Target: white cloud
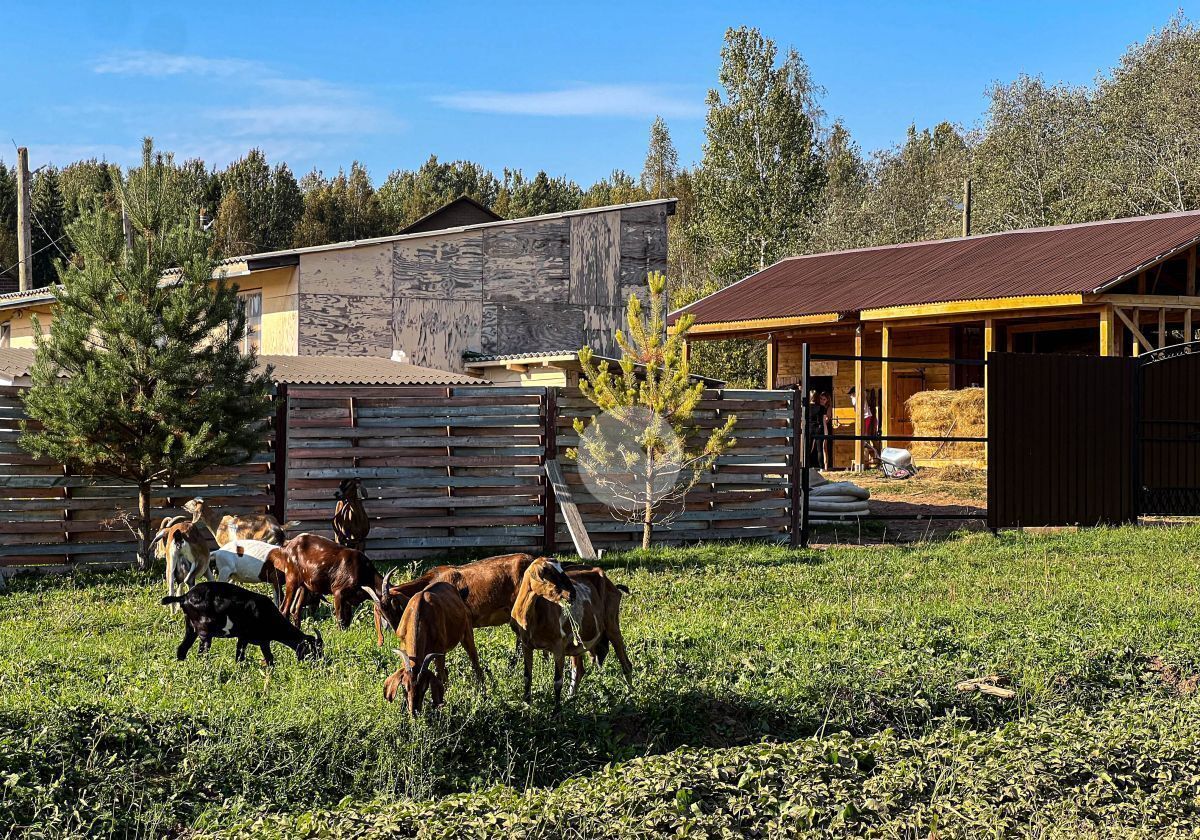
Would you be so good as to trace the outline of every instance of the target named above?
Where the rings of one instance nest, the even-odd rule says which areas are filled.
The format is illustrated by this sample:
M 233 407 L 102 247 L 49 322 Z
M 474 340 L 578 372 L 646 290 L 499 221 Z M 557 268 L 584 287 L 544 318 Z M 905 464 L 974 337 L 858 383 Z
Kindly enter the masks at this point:
M 457 110 L 487 113 L 535 116 L 579 116 L 649 118 L 659 115 L 666 117 L 691 118 L 704 116 L 704 96 L 688 97 L 663 86 L 634 84 L 592 84 L 574 86 L 555 90 L 519 92 L 485 91 L 467 91 L 434 97 L 434 101 L 445 107 Z
M 179 55 L 154 51 L 126 50 L 108 54 L 93 63 L 95 73 L 159 77 L 181 75 L 215 77 L 232 77 L 265 72 L 264 65 L 258 62 L 239 59 Z
M 251 145 L 282 154 L 304 152 L 305 158 L 326 149 L 324 138 L 351 138 L 373 133 L 403 130 L 405 125 L 366 91 L 322 79 L 290 76 L 264 62 L 233 58 L 182 55 L 153 51 L 118 51 L 102 56 L 90 65 L 96 74 L 162 79 L 164 91 L 189 79 L 203 79 L 205 105 L 198 108 L 178 98 L 139 103 L 127 120 L 142 132 L 154 135 L 160 147 L 174 149 L 178 160 L 199 155 L 211 164 L 238 157 Z

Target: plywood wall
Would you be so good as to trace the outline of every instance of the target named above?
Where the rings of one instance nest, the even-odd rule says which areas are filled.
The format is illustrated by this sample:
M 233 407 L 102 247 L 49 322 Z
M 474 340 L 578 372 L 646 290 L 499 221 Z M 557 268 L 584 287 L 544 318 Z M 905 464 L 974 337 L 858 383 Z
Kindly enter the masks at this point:
M 407 362 L 461 372 L 463 352 L 505 354 L 575 350 L 587 344 L 603 354 L 616 352 L 614 333 L 622 324 L 626 302 L 630 293 L 646 294 L 646 273 L 667 270 L 666 204 L 491 226 L 472 231 L 427 236 L 371 246 L 301 255 L 298 353 L 389 356 L 402 351 Z

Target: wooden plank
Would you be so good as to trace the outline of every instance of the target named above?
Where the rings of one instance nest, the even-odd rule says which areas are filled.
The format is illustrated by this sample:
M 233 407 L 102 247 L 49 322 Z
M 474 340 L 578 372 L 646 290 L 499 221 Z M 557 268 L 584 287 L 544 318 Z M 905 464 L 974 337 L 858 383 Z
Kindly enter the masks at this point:
M 392 293 L 395 298 L 428 298 L 446 300 L 481 300 L 483 293 L 483 233 L 450 234 L 396 242 L 392 259 Z
M 483 277 L 482 298 L 485 303 L 540 301 L 544 303 L 566 304 L 570 296 L 570 218 L 486 228 L 483 235 Z M 521 352 L 491 349 L 485 339 L 484 352 Z
M 443 370 L 461 370 L 464 351 L 479 350 L 483 345 L 482 333 L 484 317 L 484 306 L 481 300 L 471 300 L 405 297 L 395 297 L 391 307 L 391 332 L 389 345 L 391 352 L 403 352 L 405 360 L 412 364 Z
M 1083 305 L 1082 294 L 1057 294 L 1053 295 L 1038 295 L 951 302 L 894 306 L 864 309 L 859 314 L 860 320 L 867 321 L 904 319 L 928 316 L 1004 313 L 1015 310 Z
M 488 302 L 483 304 L 482 348 L 484 353 L 509 354 L 524 352 L 532 346 L 571 349 L 583 347 L 586 339 L 584 306 L 522 302 Z
M 545 472 L 552 488 L 555 499 L 563 515 L 563 519 L 569 531 L 578 556 L 585 560 L 594 560 L 598 558 L 580 514 L 574 501 L 570 487 L 566 483 L 556 458 L 548 458 L 545 464 Z
M 620 283 L 620 264 L 621 211 L 611 211 L 572 217 L 570 221 L 570 283 L 569 302 L 578 305 L 607 307 L 622 306 Z
M 628 300 L 629 296 L 636 293 L 645 301 L 648 297 L 647 276 L 652 271 L 666 272 L 668 268 L 667 221 L 665 206 L 626 208 L 621 212 L 620 253 L 620 283 L 616 303 L 621 304 Z
M 1153 345 L 1145 336 L 1141 331 L 1136 319 L 1132 319 L 1126 314 L 1122 308 L 1113 306 L 1114 312 L 1124 324 L 1126 328 L 1130 330 L 1135 339 L 1134 348 L 1134 355 L 1138 355 L 1139 343 L 1141 347 L 1151 348 Z M 1137 310 L 1134 310 L 1136 318 Z
M 1158 310 L 1158 349 L 1164 349 L 1167 345 L 1166 308 L 1160 307 Z

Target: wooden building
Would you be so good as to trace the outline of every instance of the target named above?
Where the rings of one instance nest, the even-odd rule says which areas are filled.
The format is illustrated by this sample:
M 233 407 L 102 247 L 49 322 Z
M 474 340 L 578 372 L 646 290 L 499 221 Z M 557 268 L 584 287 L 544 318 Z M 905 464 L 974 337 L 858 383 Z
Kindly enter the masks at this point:
M 1197 293 L 1197 244 L 1200 240 L 1200 212 L 1189 212 L 860 249 L 788 258 L 680 310 L 696 316 L 691 341 L 752 337 L 766 343 L 768 387 L 787 387 L 800 382 L 802 345 L 807 342 L 814 353 L 886 357 L 981 359 L 991 350 L 1119 356 L 1193 339 L 1200 324 L 1200 297 Z M 913 432 L 905 401 L 917 391 L 986 385 L 983 367 L 817 360 L 810 368 L 810 387 L 832 394 L 835 415 L 862 432 L 862 405 L 874 402 L 881 433 L 897 442 Z M 834 464 L 863 463 L 861 445 L 838 443 Z M 1055 395 L 1030 393 L 1029 398 L 1051 403 Z M 850 407 L 850 387 L 866 397 Z
M 575 391 L 583 375 L 578 350 L 565 349 L 559 351 L 493 355 L 467 353 L 464 362 L 467 373 L 482 377 L 498 385 L 532 387 L 557 387 Z M 723 388 L 726 383 L 722 380 L 692 374 L 690 378 L 694 382 L 702 382 L 709 388 Z M 596 364 L 606 360 L 612 373 L 619 375 L 619 359 L 612 356 L 595 355 L 593 359 Z
M 250 329 L 247 344 L 268 355 L 377 356 L 447 371 L 463 372 L 463 353 L 510 354 L 589 346 L 601 353 L 616 352 L 614 334 L 623 322 L 626 299 L 632 291 L 645 295 L 648 272 L 667 270 L 667 217 L 674 212 L 674 200 L 663 199 L 504 221 L 469 201 L 458 200 L 411 226 L 409 232 L 378 238 L 223 259 L 218 269 L 237 284 L 246 304 Z M 32 315 L 37 315 L 44 329 L 52 319 L 54 300 L 49 288 L 0 295 L 0 347 L 33 346 Z M 470 221 L 451 228 L 437 225 Z

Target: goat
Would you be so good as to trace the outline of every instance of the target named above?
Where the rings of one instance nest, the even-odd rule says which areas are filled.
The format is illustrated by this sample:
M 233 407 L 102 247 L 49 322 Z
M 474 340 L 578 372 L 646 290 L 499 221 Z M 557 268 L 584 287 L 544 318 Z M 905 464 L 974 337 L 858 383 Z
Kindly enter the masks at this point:
M 279 570 L 272 555 L 283 552 L 278 546 L 266 542 L 253 540 L 238 540 L 224 545 L 209 554 L 209 568 L 216 571 L 216 580 L 220 582 L 235 580 L 245 583 L 265 582 L 272 585 L 276 607 L 282 604 L 282 581 L 285 573 Z M 281 558 L 281 565 L 286 566 L 286 560 Z
M 590 653 L 597 664 L 602 666 L 610 645 L 619 661 L 627 684 L 632 688 L 632 668 L 621 633 L 619 616 L 622 593 L 630 593 L 627 587 L 613 584 L 600 568 L 564 572 L 561 566 L 548 558 L 537 558 L 525 572 L 512 613 L 524 655 L 524 698 L 527 703 L 531 701 L 533 649 L 548 651 L 554 660 L 555 709 L 560 709 L 565 656 L 572 656 L 573 669 L 569 696 L 574 696 L 585 674 L 583 653 Z
M 367 536 L 370 530 L 370 521 L 364 506 L 361 480 L 357 478 L 343 479 L 335 494 L 336 504 L 332 522 L 332 527 L 336 540 L 340 545 L 361 550 L 365 549 Z
M 171 596 L 175 595 L 177 585 L 191 590 L 199 577 L 211 578 L 208 548 L 198 527 L 189 521 L 175 522 L 164 519 L 166 527 L 159 531 L 151 542 L 157 556 L 165 556 L 166 562 L 165 578 L 167 594 Z
M 348 628 L 355 609 L 368 598 L 363 589 L 368 588 L 379 591 L 383 580 L 367 556 L 359 550 L 343 547 L 326 538 L 310 534 L 302 534 L 286 542 L 279 553 L 271 555 L 278 570 L 281 566 L 286 578 L 283 613 L 291 617 L 295 625 L 299 626 L 301 610 L 309 592 L 314 596 L 332 595 L 334 612 L 342 629 Z
M 213 637 L 232 637 L 238 639 L 235 658 L 239 663 L 245 659 L 245 650 L 252 643 L 262 650 L 265 663 L 269 666 L 274 664 L 269 643 L 278 642 L 292 648 L 299 661 L 323 657 L 323 641 L 318 630 L 313 636 L 305 634 L 286 620 L 268 597 L 226 582 L 206 582 L 198 585 L 185 595 L 162 598 L 162 604 L 181 605 L 187 621 L 185 636 L 177 649 L 177 660 L 184 661 L 193 643 L 199 638 L 201 654 L 206 653 Z
M 241 539 L 259 540 L 282 546 L 287 540 L 286 531 L 273 516 L 266 514 L 250 516 L 226 515 L 220 518 L 207 504 L 203 498 L 195 498 L 185 503 L 183 507 L 192 517 L 193 522 L 203 523 L 208 529 L 219 546 Z
M 435 582 L 447 582 L 460 590 L 468 593 L 465 599 L 472 626 L 476 628 L 512 624 L 511 613 L 519 586 L 527 568 L 535 560 L 531 554 L 516 553 L 487 558 L 461 566 L 446 565 L 435 567 L 416 579 L 394 586 L 390 585 L 391 569 L 378 590 L 367 590 L 367 594 L 375 603 L 375 621 L 378 646 L 383 644 L 382 625 L 394 632 L 398 632 L 400 618 L 411 597 Z
M 408 712 L 414 716 L 419 714 L 427 691 L 432 691 L 432 708 L 438 708 L 444 701 L 446 678 L 445 659 L 447 654 L 461 643 L 469 658 L 475 677 L 485 692 L 486 688 L 474 641 L 473 629 L 464 599 L 470 594 L 445 582 L 435 582 L 411 598 L 404 610 L 397 631 L 401 647 L 397 652 L 402 660 L 402 666 L 384 681 L 384 697 L 391 703 L 402 689 L 405 693 Z

